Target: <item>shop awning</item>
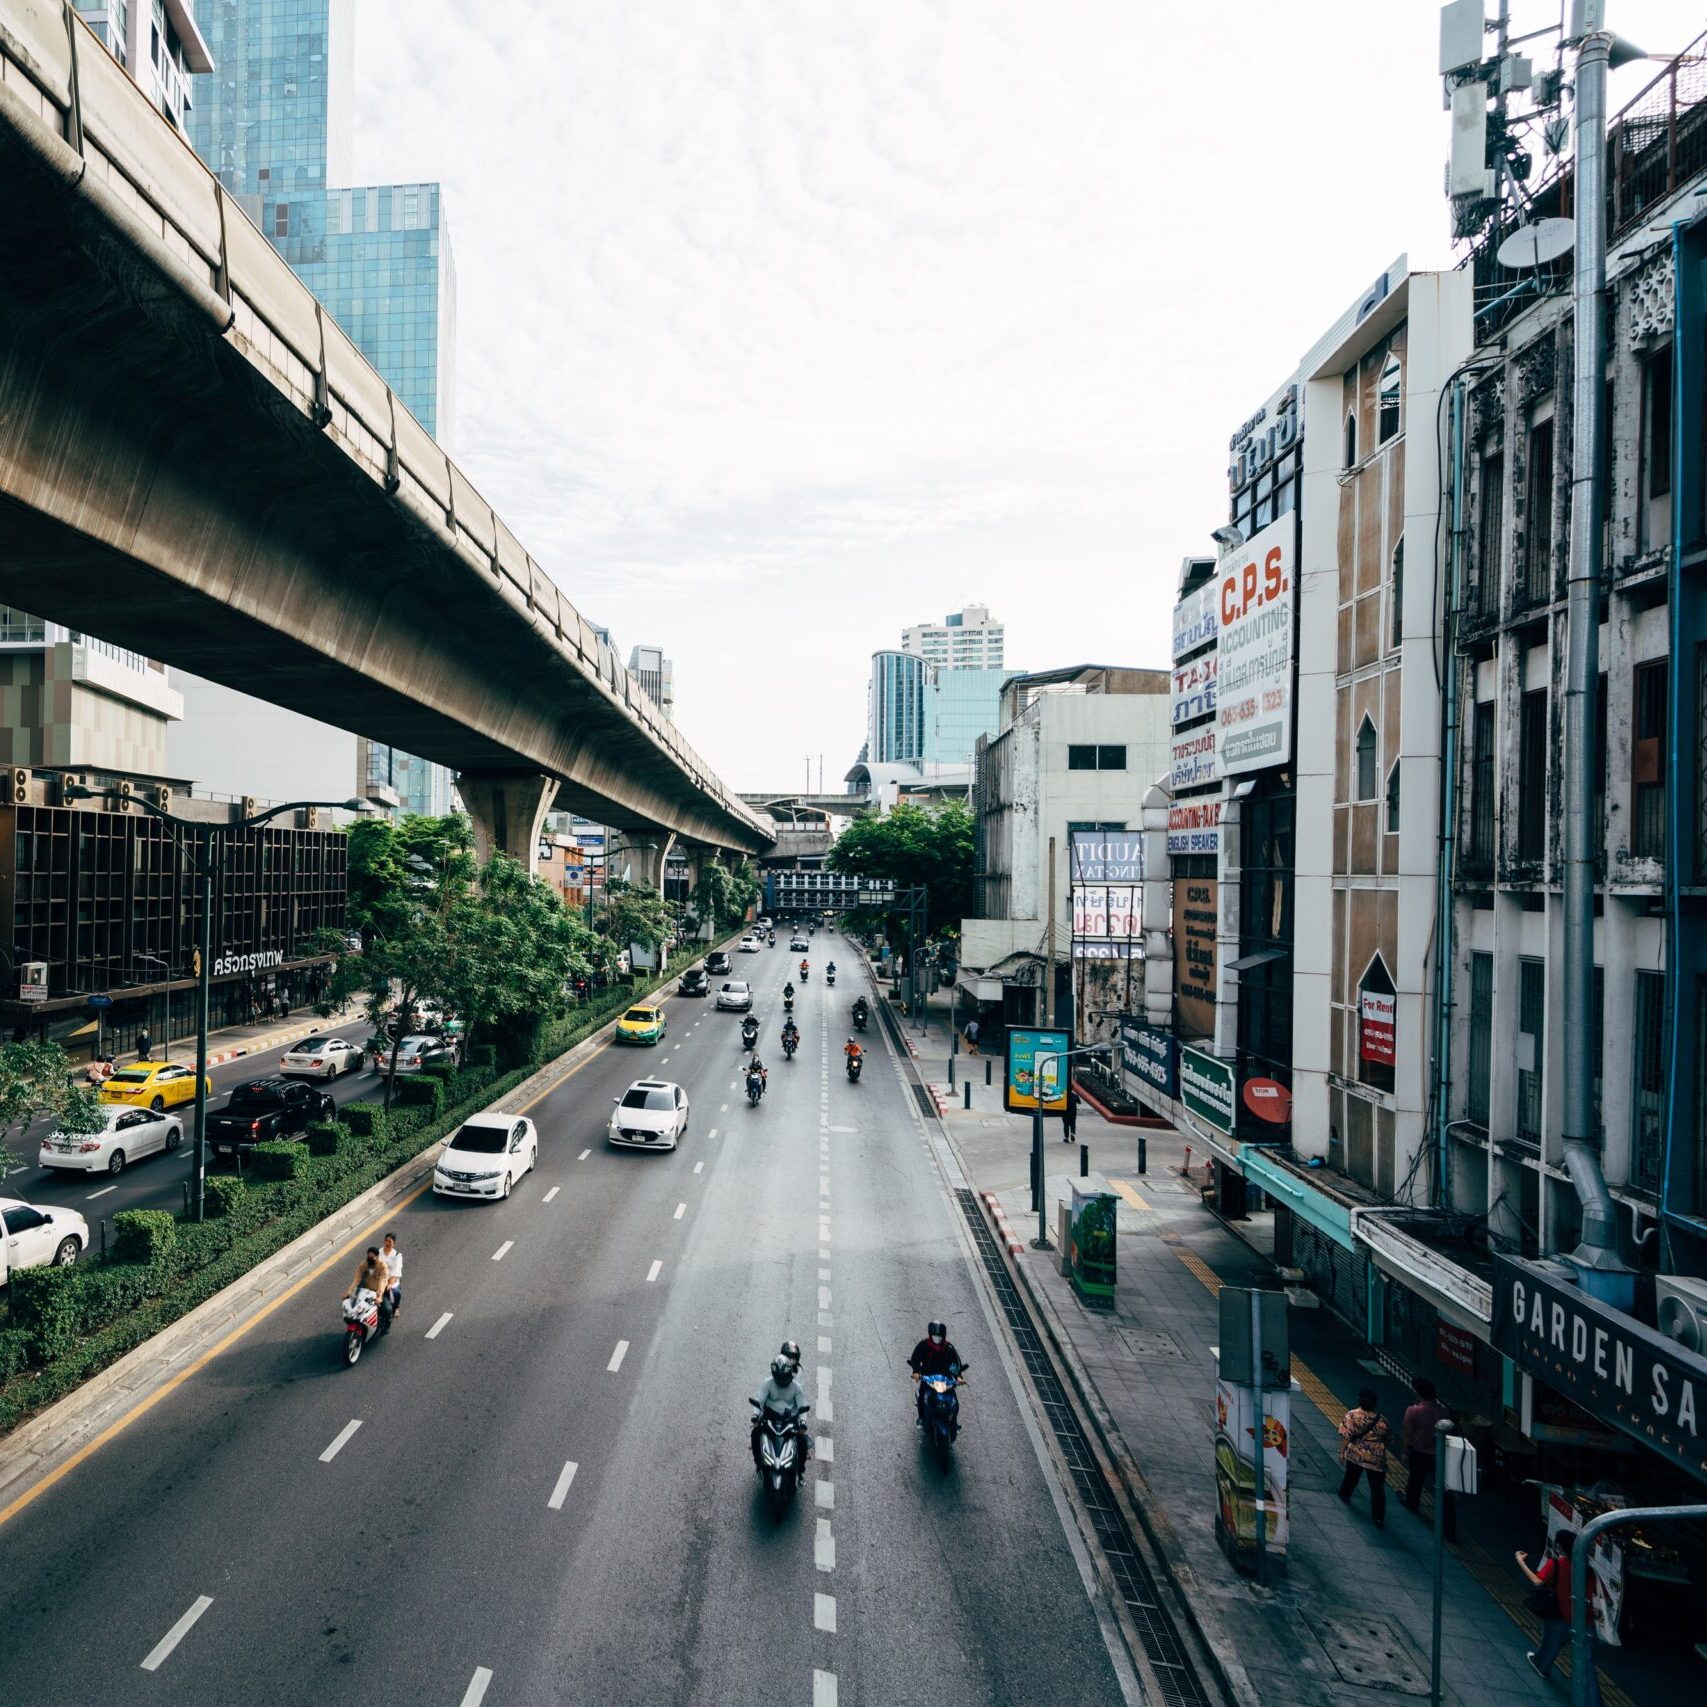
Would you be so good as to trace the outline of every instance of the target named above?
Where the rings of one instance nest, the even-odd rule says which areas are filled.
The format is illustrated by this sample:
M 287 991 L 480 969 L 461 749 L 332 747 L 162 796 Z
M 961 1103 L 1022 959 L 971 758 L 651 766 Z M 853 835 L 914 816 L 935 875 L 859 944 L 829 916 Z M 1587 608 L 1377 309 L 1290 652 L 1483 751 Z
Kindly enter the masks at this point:
M 1305 1178 L 1256 1145 L 1244 1144 L 1240 1149 L 1239 1166 L 1247 1179 L 1260 1185 L 1270 1196 L 1348 1251 L 1353 1248 L 1350 1208 L 1325 1193 L 1315 1190 Z
M 1492 1285 L 1394 1224 L 1386 1212 L 1378 1210 L 1356 1210 L 1352 1227 L 1356 1240 L 1364 1245 L 1379 1270 L 1431 1304 L 1442 1318 L 1487 1342 L 1492 1312 Z

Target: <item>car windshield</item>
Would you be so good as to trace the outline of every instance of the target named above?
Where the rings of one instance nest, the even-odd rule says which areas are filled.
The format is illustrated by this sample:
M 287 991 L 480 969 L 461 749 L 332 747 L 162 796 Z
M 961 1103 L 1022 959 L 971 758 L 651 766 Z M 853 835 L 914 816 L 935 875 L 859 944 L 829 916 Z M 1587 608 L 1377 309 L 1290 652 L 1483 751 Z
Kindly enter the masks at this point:
M 150 1072 L 137 1070 L 122 1070 L 111 1075 L 110 1083 L 144 1085 L 148 1083 L 151 1077 Z
M 623 1018 L 628 1021 L 643 1024 L 651 1024 L 656 1022 L 657 1015 L 653 1009 L 639 1007 L 629 1009 Z
M 461 1151 L 478 1154 L 496 1154 L 505 1152 L 508 1140 L 507 1127 L 469 1124 L 460 1129 L 450 1147 Z
M 672 1094 L 667 1090 L 660 1088 L 643 1088 L 636 1086 L 629 1089 L 623 1097 L 621 1107 L 654 1111 L 670 1111 L 673 1106 Z

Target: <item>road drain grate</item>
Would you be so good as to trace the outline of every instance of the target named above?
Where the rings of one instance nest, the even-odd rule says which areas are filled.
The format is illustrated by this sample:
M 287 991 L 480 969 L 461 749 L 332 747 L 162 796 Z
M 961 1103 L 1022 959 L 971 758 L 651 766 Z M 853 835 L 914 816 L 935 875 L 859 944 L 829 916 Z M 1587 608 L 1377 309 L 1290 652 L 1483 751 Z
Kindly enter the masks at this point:
M 984 1264 L 1058 1446 L 1163 1693 L 1163 1702 L 1180 1707 L 1209 1707 L 1210 1699 L 1182 1645 L 1173 1618 L 1159 1595 L 1153 1576 L 1135 1547 L 1105 1479 L 1055 1373 L 971 1190 L 959 1189 L 954 1194 Z M 923 1101 L 929 1098 L 924 1086 L 913 1086 Z
M 930 1095 L 928 1088 L 922 1083 L 913 1080 L 911 1087 L 922 1113 L 927 1120 L 935 1120 L 937 1113 L 936 1106 Z

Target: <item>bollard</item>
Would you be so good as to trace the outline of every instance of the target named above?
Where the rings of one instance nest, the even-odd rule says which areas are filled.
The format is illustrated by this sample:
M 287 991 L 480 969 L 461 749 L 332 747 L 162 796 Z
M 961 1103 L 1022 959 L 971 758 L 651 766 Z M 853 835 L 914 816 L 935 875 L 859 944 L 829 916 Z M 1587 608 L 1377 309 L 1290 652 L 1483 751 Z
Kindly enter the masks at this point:
M 1088 1177 L 1090 1171 L 1089 1167 L 1088 1144 L 1081 1144 L 1079 1148 L 1080 1152 L 1080 1164 L 1079 1173 L 1081 1178 Z
M 993 1064 L 991 1060 L 987 1058 L 985 1063 L 986 1069 L 986 1086 L 992 1085 L 992 1068 Z
M 948 1059 L 948 1084 L 951 1089 L 955 1086 L 955 1057 L 952 1051 Z
M 1188 1144 L 1184 1149 L 1182 1172 L 1188 1183 L 1190 1178 L 1192 1147 Z
M 1147 1173 L 1147 1136 L 1140 1132 L 1137 1139 L 1137 1172 L 1141 1177 Z
M 972 1103 L 972 1085 L 970 1080 L 966 1080 L 963 1085 L 964 1097 L 964 1105 L 965 1109 L 970 1110 Z
M 100 1235 L 101 1259 L 102 1265 L 106 1264 L 108 1259 L 107 1248 L 107 1222 L 105 1216 L 99 1221 Z

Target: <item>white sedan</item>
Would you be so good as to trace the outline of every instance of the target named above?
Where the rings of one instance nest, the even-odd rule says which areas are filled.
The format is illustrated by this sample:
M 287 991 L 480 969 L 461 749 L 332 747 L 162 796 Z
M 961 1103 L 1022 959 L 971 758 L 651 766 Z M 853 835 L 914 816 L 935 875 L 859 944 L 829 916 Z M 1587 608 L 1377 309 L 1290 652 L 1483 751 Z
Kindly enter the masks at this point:
M 42 1208 L 12 1198 L 0 1198 L 0 1285 L 8 1281 L 11 1271 L 48 1264 L 63 1266 L 74 1264 L 89 1242 L 88 1225 L 80 1213 L 60 1206 Z
M 106 1121 L 102 1130 L 91 1134 L 56 1132 L 43 1138 L 37 1158 L 42 1168 L 121 1173 L 127 1164 L 148 1155 L 176 1150 L 183 1138 L 183 1122 L 176 1114 L 107 1104 L 102 1111 Z
M 750 1011 L 754 1002 L 750 985 L 744 981 L 727 981 L 720 986 L 715 1003 L 716 1009 L 732 1011 Z
M 515 1181 L 537 1166 L 538 1138 L 533 1121 L 496 1112 L 472 1116 L 443 1147 L 435 1165 L 432 1187 L 435 1194 L 466 1198 L 507 1199 Z
M 738 942 L 738 953 L 757 953 L 761 951 L 761 943 L 757 938 L 750 936 L 745 936 Z
M 341 1037 L 325 1037 L 316 1035 L 306 1038 L 292 1046 L 281 1058 L 279 1070 L 282 1074 L 320 1077 L 329 1080 L 349 1072 L 359 1071 L 364 1064 L 365 1054 L 362 1047 Z
M 667 1081 L 644 1079 L 635 1081 L 615 1103 L 609 1126 L 608 1140 L 613 1146 L 673 1150 L 686 1131 L 689 1117 L 689 1099 L 681 1086 Z

